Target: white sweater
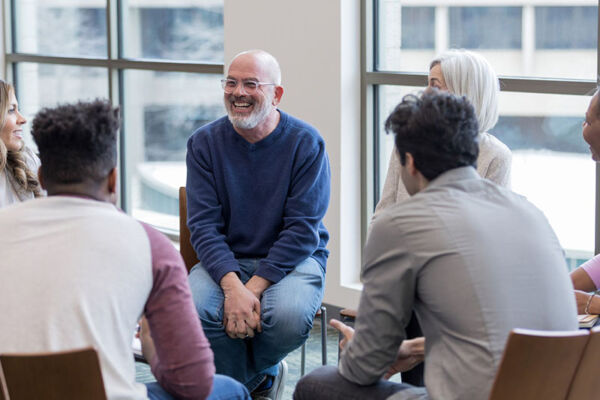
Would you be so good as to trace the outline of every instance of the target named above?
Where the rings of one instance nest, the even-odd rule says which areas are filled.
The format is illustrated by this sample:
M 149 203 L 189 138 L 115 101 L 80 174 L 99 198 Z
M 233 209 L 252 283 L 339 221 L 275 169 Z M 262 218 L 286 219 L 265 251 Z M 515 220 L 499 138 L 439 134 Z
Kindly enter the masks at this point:
M 504 187 L 510 188 L 510 179 L 512 154 L 508 147 L 498 139 L 488 133 L 484 132 L 479 136 L 479 155 L 477 161 L 477 171 L 481 177 L 488 179 L 497 184 Z M 394 204 L 404 201 L 410 197 L 401 179 L 400 169 L 401 167 L 399 155 L 395 147 L 390 160 L 381 198 L 377 205 L 373 216 L 372 221 L 385 209 Z
M 11 204 L 34 198 L 34 194 L 30 192 L 26 193 L 18 193 L 15 189 L 5 169 L 0 172 L 0 209 Z M 27 146 L 23 151 L 26 163 L 33 173 L 36 174 L 40 165 L 40 160 Z

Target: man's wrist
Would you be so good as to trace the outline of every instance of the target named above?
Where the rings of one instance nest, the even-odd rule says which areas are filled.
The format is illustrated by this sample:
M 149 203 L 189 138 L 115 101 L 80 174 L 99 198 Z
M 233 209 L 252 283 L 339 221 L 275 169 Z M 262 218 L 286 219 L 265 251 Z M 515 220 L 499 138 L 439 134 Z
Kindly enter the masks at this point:
M 262 294 L 272 283 L 268 280 L 264 278 L 257 275 L 254 275 L 245 285 L 248 289 L 254 293 L 256 297 L 260 299 L 260 297 Z
M 219 283 L 221 287 L 224 292 L 228 291 L 241 284 L 241 281 L 238 276 L 235 272 L 228 272 L 228 273 L 224 275 L 221 279 Z

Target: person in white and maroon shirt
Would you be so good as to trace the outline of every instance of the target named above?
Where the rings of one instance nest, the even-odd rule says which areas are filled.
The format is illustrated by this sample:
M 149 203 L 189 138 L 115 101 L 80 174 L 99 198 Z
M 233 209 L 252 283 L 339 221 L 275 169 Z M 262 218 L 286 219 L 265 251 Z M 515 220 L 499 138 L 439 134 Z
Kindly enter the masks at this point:
M 0 237 L 0 353 L 54 352 L 93 346 L 98 351 L 108 399 L 206 399 L 249 399 L 247 390 L 233 379 L 214 374 L 213 354 L 203 332 L 193 304 L 182 259 L 166 237 L 150 227 L 135 220 L 115 207 L 118 113 L 108 102 L 97 100 L 89 103 L 80 103 L 42 110 L 33 121 L 32 133 L 43 163 L 38 178 L 50 196 L 10 206 L 0 211 L 0 224 L 3 233 Z M 142 349 L 159 383 L 146 386 L 135 382 L 135 370 L 130 337 L 143 313 Z

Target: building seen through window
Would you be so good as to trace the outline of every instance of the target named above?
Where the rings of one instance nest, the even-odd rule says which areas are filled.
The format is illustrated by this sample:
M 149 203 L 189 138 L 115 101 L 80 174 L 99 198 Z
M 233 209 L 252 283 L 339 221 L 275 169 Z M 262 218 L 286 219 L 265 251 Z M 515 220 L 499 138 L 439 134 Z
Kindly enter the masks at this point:
M 596 81 L 598 1 L 585 1 L 572 5 L 567 1 L 547 5 L 533 0 L 505 3 L 494 0 L 481 0 L 477 5 L 447 0 L 437 0 L 435 6 L 423 7 L 415 0 L 378 0 L 377 5 L 377 65 L 373 66 L 374 72 L 427 73 L 430 61 L 439 53 L 450 48 L 465 48 L 482 54 L 492 65 L 499 76 L 524 78 L 532 82 L 541 78 Z M 509 147 L 513 152 L 512 189 L 529 199 L 544 212 L 557 234 L 572 268 L 594 252 L 595 166 L 590 157 L 588 147 L 581 137 L 581 126 L 590 96 L 515 92 L 502 92 L 500 100 L 500 119 L 491 132 Z M 424 88 L 378 84 L 378 120 L 382 122 L 404 94 L 416 92 Z M 380 125 L 376 130 L 380 145 L 375 167 L 380 182 L 384 181 L 390 155 L 393 148 L 393 138 L 386 135 Z M 424 38 L 434 38 L 433 43 L 426 39 L 409 39 L 414 32 L 420 32 Z

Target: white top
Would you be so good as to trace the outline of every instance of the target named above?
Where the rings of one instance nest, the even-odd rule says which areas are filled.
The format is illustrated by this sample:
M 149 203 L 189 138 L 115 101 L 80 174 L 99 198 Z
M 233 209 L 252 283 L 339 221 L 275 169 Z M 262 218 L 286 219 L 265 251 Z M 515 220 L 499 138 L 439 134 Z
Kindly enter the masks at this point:
M 497 184 L 504 187 L 510 188 L 510 178 L 512 154 L 509 148 L 497 138 L 486 132 L 480 134 L 479 139 L 479 155 L 477 161 L 477 171 L 481 177 L 488 179 Z M 390 161 L 380 201 L 377 205 L 373 217 L 372 221 L 385 209 L 394 204 L 404 201 L 410 197 L 401 179 L 400 168 L 401 168 L 400 157 L 395 147 L 390 160 Z
M 35 198 L 32 192 L 21 193 L 23 192 L 17 192 L 7 173 L 6 168 L 0 172 L 0 209 L 11 204 Z M 24 147 L 23 153 L 25 156 L 25 160 L 27 165 L 34 174 L 36 174 L 41 164 L 39 159 L 28 147 Z
M 160 384 L 178 398 L 205 398 L 210 391 L 214 372 L 213 355 L 201 328 L 187 282 L 187 276 L 181 257 L 165 236 L 128 216 L 109 203 L 71 196 L 51 196 L 13 205 L 0 211 L 0 224 L 4 232 L 0 239 L 0 353 L 20 353 L 55 352 L 93 346 L 98 352 L 108 400 L 147 400 L 145 385 L 136 382 L 134 361 L 131 349 L 131 336 L 142 313 L 147 316 L 156 348 L 156 355 L 150 362 L 153 372 Z

